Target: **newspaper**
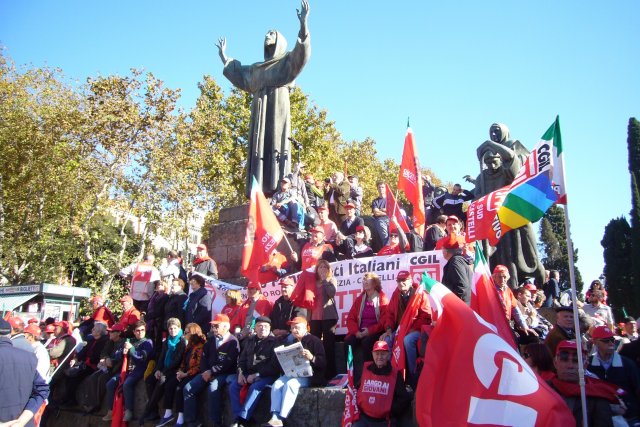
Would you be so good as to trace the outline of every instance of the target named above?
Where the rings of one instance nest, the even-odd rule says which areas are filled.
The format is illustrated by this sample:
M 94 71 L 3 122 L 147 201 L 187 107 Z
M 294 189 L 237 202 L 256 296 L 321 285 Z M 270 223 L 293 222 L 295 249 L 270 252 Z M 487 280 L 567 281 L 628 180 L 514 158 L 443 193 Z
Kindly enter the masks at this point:
M 295 378 L 300 377 L 311 377 L 313 374 L 313 370 L 309 361 L 302 354 L 303 348 L 301 342 L 296 342 L 288 346 L 282 345 L 274 349 L 275 353 L 282 368 L 286 376 Z

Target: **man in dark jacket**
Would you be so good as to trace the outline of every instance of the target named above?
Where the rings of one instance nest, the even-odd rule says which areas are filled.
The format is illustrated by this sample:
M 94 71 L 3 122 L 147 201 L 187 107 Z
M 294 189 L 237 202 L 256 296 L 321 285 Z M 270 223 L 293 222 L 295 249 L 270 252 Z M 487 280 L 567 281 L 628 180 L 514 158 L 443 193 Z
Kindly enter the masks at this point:
M 248 338 L 238 360 L 238 373 L 236 381 L 230 381 L 229 392 L 234 420 L 230 427 L 238 427 L 250 419 L 257 404 L 259 396 L 265 388 L 273 383 L 280 373 L 280 367 L 273 349 L 278 345 L 278 341 L 271 333 L 271 318 L 264 316 L 259 316 L 255 322 L 255 334 Z M 248 385 L 248 389 L 245 402 L 241 403 L 240 395 L 241 389 Z
M 270 315 L 271 323 L 271 333 L 280 341 L 289 344 L 293 343 L 294 338 L 290 333 L 289 321 L 296 317 L 305 315 L 307 310 L 294 306 L 291 296 L 295 285 L 295 280 L 291 277 L 285 277 L 280 281 L 281 289 L 281 296 L 275 302 Z
M 199 244 L 197 247 L 197 252 L 196 257 L 193 262 L 193 272 L 197 272 L 211 278 L 218 279 L 218 273 L 217 266 L 214 260 L 208 255 L 207 248 L 205 244 Z
M 237 338 L 229 332 L 230 326 L 229 317 L 223 314 L 218 314 L 212 322 L 215 337 L 209 340 L 205 345 L 201 361 L 201 375 L 197 376 L 186 385 L 183 391 L 184 399 L 184 416 L 187 427 L 199 426 L 197 410 L 197 396 L 203 389 L 207 387 L 208 395 L 209 418 L 213 421 L 213 425 L 217 427 L 222 425 L 222 387 L 235 375 L 237 368 L 237 361 L 240 349 Z
M 355 235 L 359 226 L 364 226 L 364 222 L 362 218 L 355 215 L 355 205 L 350 202 L 345 205 L 346 213 L 346 217 L 339 227 L 339 231 L 336 237 L 336 249 L 338 253 L 342 254 L 349 259 L 353 258 L 355 242 Z
M 298 394 L 299 389 L 314 386 L 322 386 L 326 383 L 325 376 L 325 370 L 327 362 L 323 345 L 321 340 L 308 332 L 308 327 L 307 320 L 302 317 L 297 317 L 290 321 L 291 331 L 295 339 L 300 342 L 303 348 L 299 356 L 309 362 L 313 372 L 311 377 L 290 377 L 285 375 L 280 377 L 273 383 L 271 393 L 271 410 L 272 416 L 266 425 L 271 426 L 283 426 L 283 420 L 287 418 L 294 404 Z
M 424 243 L 424 250 L 429 251 L 434 250 L 438 241 L 446 236 L 446 227 L 447 217 L 444 215 L 439 215 L 436 219 L 434 224 L 428 228 L 425 234 Z
M 460 240 L 452 235 L 443 243 L 443 256 L 447 262 L 443 269 L 443 274 L 442 283 L 468 305 L 470 304 L 471 293 L 471 289 L 473 278 L 473 273 L 470 266 L 462 255 L 462 248 Z
M 47 398 L 49 394 L 49 387 L 36 370 L 37 362 L 35 354 L 26 352 L 13 347 L 9 338 L 11 331 L 11 325 L 5 320 L 0 318 L 0 369 L 0 423 L 9 425 L 34 426 L 32 418 Z
M 144 317 L 146 322 L 147 336 L 153 341 L 154 347 L 154 359 L 158 356 L 161 349 L 163 334 L 166 330 L 166 326 L 163 321 L 165 306 L 168 300 L 168 296 L 166 292 L 166 283 L 158 280 L 155 284 L 155 290 L 150 299 L 148 305 L 147 312 Z
M 147 368 L 148 363 L 153 351 L 153 345 L 151 340 L 146 337 L 146 323 L 140 319 L 134 325 L 134 339 L 129 342 L 128 340 L 124 343 L 123 348 L 120 352 L 116 354 L 116 359 L 123 360 L 125 353 L 128 357 L 127 362 L 127 374 L 123 384 L 123 389 L 125 412 L 123 421 L 131 421 L 133 417 L 136 384 L 142 379 Z M 106 384 L 107 394 L 107 406 L 112 408 L 115 394 L 115 391 L 119 381 L 119 374 L 110 379 Z M 111 421 L 112 415 L 111 409 L 104 418 L 103 416 L 103 421 Z
M 191 292 L 188 297 L 185 308 L 185 324 L 196 323 L 200 326 L 204 334 L 208 333 L 210 329 L 212 299 L 211 294 L 205 289 L 205 280 L 203 276 L 196 274 L 192 274 L 190 280 Z

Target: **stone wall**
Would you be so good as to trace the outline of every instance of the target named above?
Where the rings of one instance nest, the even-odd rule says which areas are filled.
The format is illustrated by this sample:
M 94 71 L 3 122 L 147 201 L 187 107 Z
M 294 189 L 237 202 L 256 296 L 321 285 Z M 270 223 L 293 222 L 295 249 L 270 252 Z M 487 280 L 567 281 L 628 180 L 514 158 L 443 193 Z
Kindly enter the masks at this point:
M 209 230 L 209 237 L 207 241 L 208 253 L 216 262 L 218 267 L 219 277 L 222 280 L 233 283 L 246 283 L 246 280 L 241 277 L 240 270 L 242 258 L 242 253 L 248 217 L 248 204 L 224 209 L 220 211 L 218 223 L 211 226 Z

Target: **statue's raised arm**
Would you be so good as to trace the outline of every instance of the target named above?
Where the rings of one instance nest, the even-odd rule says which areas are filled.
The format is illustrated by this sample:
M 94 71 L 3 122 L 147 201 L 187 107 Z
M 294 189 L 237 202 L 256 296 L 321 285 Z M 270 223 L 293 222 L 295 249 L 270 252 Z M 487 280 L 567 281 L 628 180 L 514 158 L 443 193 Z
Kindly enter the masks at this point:
M 296 9 L 297 15 L 300 21 L 300 25 L 299 38 L 304 41 L 308 33 L 307 26 L 307 17 L 310 11 L 308 0 L 302 0 L 300 9 Z
M 218 43 L 215 44 L 218 48 L 218 52 L 223 64 L 227 64 L 226 63 L 228 59 L 226 55 L 226 38 L 222 37 L 218 39 Z

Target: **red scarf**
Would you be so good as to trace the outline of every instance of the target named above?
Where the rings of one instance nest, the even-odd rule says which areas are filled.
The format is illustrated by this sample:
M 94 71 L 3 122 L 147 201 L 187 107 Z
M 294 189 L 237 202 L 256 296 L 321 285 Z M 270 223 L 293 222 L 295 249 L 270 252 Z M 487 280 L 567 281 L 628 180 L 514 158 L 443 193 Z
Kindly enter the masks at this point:
M 203 262 L 207 261 L 211 259 L 208 255 L 206 255 L 202 257 L 196 257 L 193 262 L 193 265 L 197 265 Z
M 589 377 L 585 377 L 585 387 L 586 395 L 590 397 L 595 397 L 602 398 L 612 403 L 618 403 L 617 392 L 618 387 L 615 385 L 601 380 Z M 581 395 L 579 383 L 572 383 L 560 380 L 555 375 L 551 380 L 552 385 L 557 389 L 562 396 L 569 397 L 578 397 Z

